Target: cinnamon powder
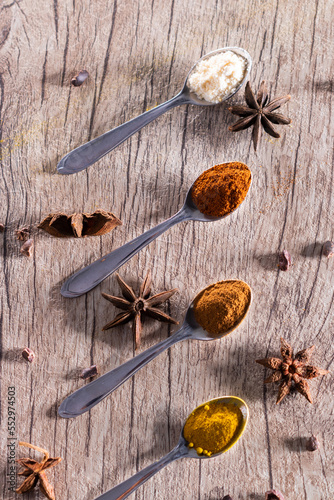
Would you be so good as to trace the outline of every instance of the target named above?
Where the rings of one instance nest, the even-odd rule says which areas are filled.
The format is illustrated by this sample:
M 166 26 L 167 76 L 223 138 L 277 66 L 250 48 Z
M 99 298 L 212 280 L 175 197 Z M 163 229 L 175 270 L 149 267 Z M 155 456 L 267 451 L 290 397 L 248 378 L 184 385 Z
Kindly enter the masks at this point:
M 191 194 L 193 202 L 196 206 L 203 214 L 215 217 L 222 217 L 228 214 L 237 208 L 245 198 L 251 183 L 251 172 L 245 164 L 238 162 L 229 162 L 231 163 L 219 164 L 207 170 L 200 175 L 193 185 Z
M 246 314 L 250 304 L 251 298 L 251 289 L 245 282 L 238 280 L 227 280 L 212 284 L 200 292 L 196 297 L 194 301 L 194 314 L 196 320 L 204 330 L 213 335 L 219 336 L 236 327 Z

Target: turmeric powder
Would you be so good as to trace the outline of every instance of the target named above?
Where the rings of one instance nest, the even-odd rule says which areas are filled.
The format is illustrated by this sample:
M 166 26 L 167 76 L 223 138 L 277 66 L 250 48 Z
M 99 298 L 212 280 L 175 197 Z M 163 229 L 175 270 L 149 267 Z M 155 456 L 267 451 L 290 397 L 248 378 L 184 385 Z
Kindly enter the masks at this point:
M 204 330 L 213 335 L 219 336 L 236 327 L 245 316 L 249 307 L 251 299 L 251 289 L 245 282 L 238 280 L 228 280 L 215 283 L 207 287 L 198 294 L 194 301 L 194 314 L 196 320 Z
M 215 217 L 222 217 L 228 214 L 237 208 L 245 198 L 251 183 L 251 172 L 247 165 L 240 162 L 231 162 L 217 165 L 207 170 L 200 175 L 193 185 L 191 193 L 192 199 L 197 208 L 204 214 Z
M 210 456 L 221 452 L 229 445 L 239 429 L 243 419 L 241 411 L 237 406 L 232 403 L 227 403 L 222 399 L 218 399 L 203 404 L 198 407 L 191 413 L 186 422 L 183 431 L 183 435 L 190 448 L 194 447 L 199 455 L 203 455 Z

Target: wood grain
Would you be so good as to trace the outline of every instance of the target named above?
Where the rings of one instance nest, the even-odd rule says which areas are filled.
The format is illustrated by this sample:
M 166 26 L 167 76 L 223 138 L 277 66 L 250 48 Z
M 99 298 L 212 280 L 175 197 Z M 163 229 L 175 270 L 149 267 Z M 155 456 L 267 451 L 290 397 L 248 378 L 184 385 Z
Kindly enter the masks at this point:
M 297 393 L 276 407 L 276 387 L 263 385 L 266 371 L 253 361 L 279 352 L 279 336 L 283 336 L 299 350 L 315 343 L 314 364 L 333 370 L 334 261 L 320 257 L 321 243 L 333 237 L 333 38 L 333 1 L 246 0 L 193 2 L 189 0 L 61 1 L 2 0 L 0 7 L 0 221 L 7 227 L 0 236 L 1 414 L 1 498 L 14 498 L 6 486 L 7 437 L 7 387 L 16 387 L 16 437 L 49 449 L 52 456 L 63 456 L 63 462 L 47 474 L 55 485 L 57 500 L 90 500 L 160 457 L 176 444 L 183 422 L 194 406 L 215 396 L 232 394 L 244 398 L 250 408 L 250 423 L 241 441 L 223 457 L 210 461 L 179 461 L 162 471 L 132 495 L 138 500 L 220 500 L 226 493 L 237 499 L 260 500 L 271 486 L 281 490 L 289 500 L 330 500 L 334 495 L 333 452 L 333 375 L 312 381 L 313 406 Z M 119 290 L 114 276 L 84 297 L 72 300 L 61 298 L 60 286 L 71 273 L 177 212 L 190 185 L 203 170 L 230 159 L 248 163 L 253 173 L 252 191 L 240 210 L 225 220 L 214 224 L 184 223 L 163 235 L 121 269 L 120 274 L 136 287 L 151 267 L 155 291 L 176 287 L 180 290 L 166 310 L 181 322 L 190 299 L 207 284 L 225 278 L 240 278 L 250 283 L 255 296 L 248 320 L 232 335 L 215 343 L 185 342 L 164 353 L 90 412 L 74 420 L 62 420 L 56 413 L 61 400 L 85 383 L 77 377 L 82 369 L 96 362 L 102 374 L 135 355 L 129 326 L 102 333 L 102 326 L 116 314 L 114 308 L 100 297 L 101 291 L 118 294 Z M 87 170 L 69 177 L 56 174 L 56 163 L 71 149 L 173 96 L 180 89 L 189 67 L 202 55 L 221 46 L 242 46 L 251 53 L 254 63 L 250 78 L 255 89 L 266 78 L 272 97 L 290 92 L 292 99 L 283 112 L 292 118 L 292 126 L 281 128 L 282 139 L 263 138 L 257 155 L 253 150 L 250 130 L 234 135 L 227 128 L 236 119 L 227 112 L 227 104 L 211 108 L 186 107 L 175 109 L 151 124 Z M 112 211 L 123 220 L 123 226 L 100 238 L 58 240 L 34 228 L 49 212 L 91 212 L 98 208 Z M 177 328 L 147 320 L 140 351 L 167 337 Z M 32 225 L 35 250 L 30 260 L 20 254 L 14 231 L 23 225 Z M 276 266 L 276 254 L 285 247 L 295 261 L 291 272 L 280 273 Z M 81 88 L 70 87 L 70 79 L 82 68 L 89 70 L 90 77 Z M 304 441 L 313 431 L 322 443 L 319 452 L 305 452 Z M 25 345 L 36 351 L 36 361 L 30 366 L 19 355 Z M 26 456 L 26 450 L 16 448 L 16 457 Z M 242 102 L 241 93 L 231 101 Z

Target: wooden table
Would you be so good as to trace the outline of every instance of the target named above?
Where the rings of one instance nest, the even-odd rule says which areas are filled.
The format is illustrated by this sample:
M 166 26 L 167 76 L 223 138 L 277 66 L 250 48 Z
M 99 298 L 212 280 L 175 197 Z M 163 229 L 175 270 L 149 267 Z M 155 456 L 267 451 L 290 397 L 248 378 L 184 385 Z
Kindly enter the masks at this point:
M 254 359 L 278 355 L 281 335 L 298 350 L 315 344 L 314 364 L 331 370 L 332 362 L 334 260 L 320 256 L 323 241 L 333 238 L 333 2 L 300 0 L 206 1 L 61 1 L 2 0 L 0 7 L 0 127 L 1 191 L 0 221 L 6 230 L 0 237 L 1 261 L 1 490 L 3 500 L 15 497 L 6 481 L 7 443 L 14 437 L 49 449 L 52 456 L 62 456 L 63 462 L 47 474 L 60 500 L 91 500 L 165 454 L 176 444 L 183 423 L 192 408 L 215 396 L 232 394 L 244 398 L 250 407 L 250 423 L 241 441 L 225 455 L 212 461 L 184 460 L 170 465 L 138 490 L 132 498 L 150 500 L 219 500 L 228 493 L 235 499 L 262 500 L 267 489 L 280 489 L 288 500 L 330 500 L 334 494 L 333 461 L 333 387 L 331 374 L 311 381 L 314 405 L 298 394 L 287 397 L 279 406 L 275 406 L 277 387 L 262 384 L 267 373 Z M 239 278 L 249 282 L 255 295 L 249 317 L 235 333 L 218 342 L 183 342 L 160 356 L 89 413 L 68 421 L 56 415 L 61 400 L 85 383 L 78 376 L 81 370 L 96 362 L 102 374 L 135 355 L 130 325 L 102 333 L 102 326 L 113 318 L 117 310 L 101 297 L 101 291 L 118 295 L 120 290 L 113 276 L 85 296 L 71 300 L 60 296 L 61 283 L 75 271 L 178 211 L 190 185 L 203 170 L 230 159 L 246 162 L 254 173 L 251 193 L 238 212 L 216 224 L 184 223 L 164 234 L 120 270 L 121 275 L 136 288 L 150 268 L 155 291 L 178 287 L 179 293 L 164 310 L 182 322 L 188 303 L 205 285 L 221 279 Z M 57 175 L 56 164 L 66 152 L 173 96 L 180 89 L 190 66 L 202 55 L 221 46 L 242 46 L 252 54 L 254 65 L 250 76 L 254 89 L 266 78 L 272 97 L 290 93 L 293 99 L 281 111 L 292 118 L 292 126 L 280 128 L 281 140 L 264 136 L 257 155 L 253 150 L 250 130 L 234 135 L 227 129 L 236 119 L 226 110 L 229 104 L 243 101 L 243 91 L 226 104 L 211 108 L 188 106 L 176 109 L 152 123 L 89 169 L 73 176 Z M 57 239 L 35 229 L 40 220 L 50 212 L 91 212 L 98 208 L 112 211 L 123 220 L 123 226 L 104 236 L 79 239 Z M 177 330 L 149 319 L 145 324 L 140 352 Z M 14 231 L 25 225 L 31 227 L 35 246 L 32 258 L 23 257 Z M 277 253 L 283 249 L 290 251 L 295 265 L 287 274 L 277 270 Z M 8 435 L 8 387 L 15 387 L 15 433 Z M 70 79 L 82 68 L 89 70 L 90 77 L 80 89 L 70 86 Z M 319 452 L 305 452 L 305 439 L 313 433 L 320 439 Z M 36 351 L 36 360 L 30 365 L 20 357 L 25 345 Z M 16 447 L 16 458 L 27 456 L 28 450 Z M 25 498 L 43 498 L 36 491 Z

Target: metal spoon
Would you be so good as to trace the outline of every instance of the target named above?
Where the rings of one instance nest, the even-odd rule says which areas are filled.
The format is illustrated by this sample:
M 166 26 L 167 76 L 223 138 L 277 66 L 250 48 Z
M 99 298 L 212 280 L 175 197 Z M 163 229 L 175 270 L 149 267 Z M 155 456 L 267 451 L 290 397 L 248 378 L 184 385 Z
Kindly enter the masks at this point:
M 250 71 L 252 63 L 251 57 L 247 51 L 241 48 L 235 47 L 227 47 L 218 49 L 207 54 L 197 61 L 188 74 L 181 92 L 168 101 L 113 129 L 77 148 L 73 150 L 61 159 L 56 168 L 60 174 L 72 174 L 85 169 L 100 159 L 146 125 L 167 111 L 177 106 L 185 104 L 193 104 L 203 106 L 207 106 L 215 104 L 201 99 L 194 93 L 189 90 L 187 83 L 189 76 L 199 62 L 211 56 L 222 52 L 231 51 L 243 57 L 247 63 L 244 77 L 238 86 L 233 89 L 231 93 L 224 97 L 223 101 L 227 100 L 237 92 L 242 86 Z
M 214 217 L 203 214 L 194 204 L 191 196 L 192 186 L 188 192 L 184 205 L 175 215 L 122 246 L 99 259 L 75 273 L 62 285 L 61 294 L 65 297 L 73 298 L 83 295 L 95 287 L 125 263 L 143 248 L 167 230 L 176 224 L 188 220 L 209 222 L 216 221 L 228 216 L 232 212 L 222 217 Z
M 157 356 L 168 348 L 177 343 L 186 339 L 205 340 L 217 340 L 227 335 L 239 326 L 249 310 L 251 299 L 243 315 L 232 328 L 223 333 L 213 336 L 201 327 L 198 323 L 195 318 L 193 307 L 194 300 L 190 305 L 187 311 L 184 323 L 178 331 L 168 338 L 150 348 L 111 371 L 85 386 L 79 389 L 65 399 L 61 404 L 58 410 L 59 415 L 64 418 L 70 418 L 79 416 L 89 410 L 101 401 L 136 373 L 140 369 Z M 251 295 L 251 288 L 245 283 L 249 290 Z
M 242 415 L 242 421 L 234 436 L 225 448 L 221 452 L 214 454 L 209 457 L 205 455 L 198 455 L 194 448 L 189 448 L 183 435 L 184 427 L 183 427 L 179 441 L 175 448 L 162 458 L 153 464 L 150 465 L 127 480 L 95 499 L 98 500 L 119 500 L 127 498 L 131 494 L 139 487 L 168 464 L 176 460 L 183 458 L 209 459 L 216 457 L 229 450 L 239 439 L 243 433 L 247 423 L 249 415 L 248 408 L 245 402 L 241 399 L 233 396 L 216 398 L 204 404 L 209 404 L 213 401 L 221 401 L 226 404 L 232 404 L 239 408 Z

